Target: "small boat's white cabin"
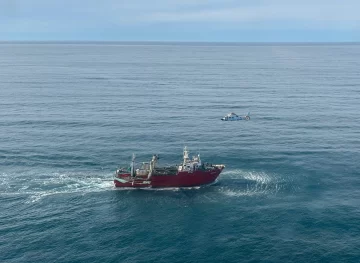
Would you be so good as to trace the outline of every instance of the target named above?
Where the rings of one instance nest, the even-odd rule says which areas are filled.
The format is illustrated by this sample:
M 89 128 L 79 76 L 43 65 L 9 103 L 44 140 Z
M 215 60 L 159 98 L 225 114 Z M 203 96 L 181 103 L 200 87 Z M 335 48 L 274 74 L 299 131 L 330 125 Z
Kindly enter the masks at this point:
M 232 112 L 226 115 L 222 118 L 221 119 L 221 120 L 226 121 L 231 121 L 246 120 L 250 120 L 249 112 L 248 114 L 244 116 L 240 116 Z
M 236 114 L 232 112 L 228 114 L 223 117 L 222 120 L 230 121 L 233 120 L 240 120 L 243 118 L 241 117 Z

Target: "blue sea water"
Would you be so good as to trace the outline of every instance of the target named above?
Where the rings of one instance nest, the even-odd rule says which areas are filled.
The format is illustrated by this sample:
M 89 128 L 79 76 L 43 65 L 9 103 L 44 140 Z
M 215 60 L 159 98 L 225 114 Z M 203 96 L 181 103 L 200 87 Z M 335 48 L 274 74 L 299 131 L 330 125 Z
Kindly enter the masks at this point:
M 151 43 L 1 43 L 0 51 L 0 262 L 325 262 L 360 262 L 360 45 L 328 44 L 263 44 Z M 184 144 L 195 154 L 200 151 L 203 161 L 227 165 L 216 184 L 192 189 L 128 190 L 115 189 L 111 180 L 117 165 L 129 163 L 133 151 L 139 160 L 148 161 L 155 152 L 159 154 L 163 164 L 180 163 Z M 240 115 L 251 111 L 251 121 L 223 122 L 219 119 L 232 110 Z

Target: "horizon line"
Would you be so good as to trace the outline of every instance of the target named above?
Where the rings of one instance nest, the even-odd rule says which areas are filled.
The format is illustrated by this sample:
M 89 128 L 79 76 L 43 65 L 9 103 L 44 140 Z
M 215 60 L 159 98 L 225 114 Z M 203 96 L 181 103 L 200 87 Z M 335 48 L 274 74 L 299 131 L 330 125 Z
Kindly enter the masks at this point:
M 166 41 L 168 40 L 0 40 L 0 44 L 4 44 L 8 43 L 25 44 L 29 43 L 40 44 L 42 43 L 47 44 L 74 44 L 79 43 L 83 44 L 90 43 L 113 43 L 136 44 L 138 43 L 143 44 L 196 44 L 259 44 L 306 44 L 346 44 L 353 45 L 360 44 L 360 41 L 190 41 L 182 40 L 176 41 L 172 40 Z

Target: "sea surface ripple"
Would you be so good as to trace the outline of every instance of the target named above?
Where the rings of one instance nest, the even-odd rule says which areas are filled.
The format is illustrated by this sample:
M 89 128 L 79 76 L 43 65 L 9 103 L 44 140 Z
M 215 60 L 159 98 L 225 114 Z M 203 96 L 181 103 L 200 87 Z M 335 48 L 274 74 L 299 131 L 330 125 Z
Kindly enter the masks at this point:
M 360 173 L 360 45 L 331 44 L 276 44 L 142 43 L 0 43 L 0 262 L 306 262 L 360 262 Z M 117 165 L 129 163 L 132 153 L 136 153 L 139 160 L 147 161 L 156 152 L 162 164 L 180 163 L 184 144 L 195 154 L 200 151 L 203 161 L 225 164 L 226 168 L 215 183 L 204 187 L 139 190 L 114 188 L 111 180 Z M 219 119 L 232 110 L 238 114 L 251 113 L 251 121 L 223 122 Z

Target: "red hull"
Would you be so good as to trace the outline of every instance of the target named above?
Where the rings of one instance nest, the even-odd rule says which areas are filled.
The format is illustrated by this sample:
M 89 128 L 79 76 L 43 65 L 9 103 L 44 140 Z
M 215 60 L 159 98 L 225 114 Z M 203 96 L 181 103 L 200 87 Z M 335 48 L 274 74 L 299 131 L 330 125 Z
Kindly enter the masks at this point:
M 198 170 L 191 172 L 183 171 L 179 172 L 175 175 L 162 175 L 152 176 L 148 181 L 146 177 L 141 177 L 131 178 L 129 174 L 120 174 L 114 179 L 114 183 L 116 187 L 128 187 L 141 188 L 150 187 L 155 188 L 178 187 L 190 187 L 203 185 L 213 183 L 219 175 L 223 169 L 223 167 L 215 169 L 209 170 Z

